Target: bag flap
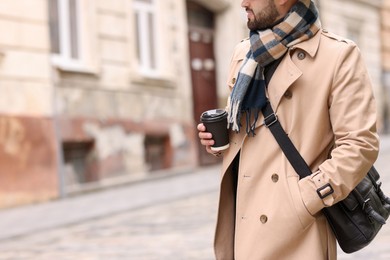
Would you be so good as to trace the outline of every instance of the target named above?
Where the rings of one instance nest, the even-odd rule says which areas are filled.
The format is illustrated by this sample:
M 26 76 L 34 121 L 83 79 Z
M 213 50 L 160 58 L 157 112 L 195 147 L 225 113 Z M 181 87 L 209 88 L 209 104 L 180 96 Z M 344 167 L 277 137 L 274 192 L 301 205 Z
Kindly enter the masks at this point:
M 373 183 L 372 182 L 368 176 L 366 176 L 357 186 L 355 189 L 365 200 L 367 198 L 370 192 L 370 191 L 374 189 Z M 356 208 L 359 204 L 359 202 L 352 192 L 342 201 L 342 202 L 346 208 L 350 211 L 352 211 L 356 209 Z

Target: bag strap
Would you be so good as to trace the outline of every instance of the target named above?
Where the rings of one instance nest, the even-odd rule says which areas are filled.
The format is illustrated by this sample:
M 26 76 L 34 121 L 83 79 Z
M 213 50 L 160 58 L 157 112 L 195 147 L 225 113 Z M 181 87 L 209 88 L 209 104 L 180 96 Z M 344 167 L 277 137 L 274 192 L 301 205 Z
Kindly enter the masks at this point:
M 268 99 L 266 105 L 262 110 L 264 117 L 264 123 L 267 128 L 269 128 L 291 165 L 301 178 L 311 175 L 312 173 L 309 167 L 304 160 L 288 136 L 283 129 L 279 121 L 277 116 L 271 106 L 271 105 Z M 266 87 L 268 85 L 274 73 L 282 58 L 281 58 L 269 65 L 269 66 L 265 72 Z
M 274 112 L 269 101 L 267 99 L 267 105 L 262 110 L 264 117 L 264 123 L 267 128 L 269 128 L 286 157 L 294 169 L 298 174 L 301 179 L 312 174 L 311 170 L 290 139 L 283 129 L 279 121 L 277 116 Z

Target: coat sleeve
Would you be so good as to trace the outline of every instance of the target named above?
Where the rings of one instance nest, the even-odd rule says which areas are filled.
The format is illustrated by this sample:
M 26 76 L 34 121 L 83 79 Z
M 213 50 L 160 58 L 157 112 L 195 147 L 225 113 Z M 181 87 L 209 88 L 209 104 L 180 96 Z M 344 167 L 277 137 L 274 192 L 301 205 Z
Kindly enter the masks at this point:
M 359 50 L 355 44 L 350 42 L 343 42 L 338 61 L 334 69 L 334 76 L 330 90 L 328 102 L 329 112 L 329 116 L 333 131 L 335 144 L 335 148 L 332 150 L 330 158 L 322 163 L 317 171 L 311 175 L 299 181 L 299 185 L 304 203 L 309 212 L 313 215 L 320 211 L 324 207 L 330 206 L 344 199 L 352 190 L 364 177 L 377 158 L 379 147 L 379 141 L 376 129 L 376 106 L 373 95 L 371 81 Z M 325 197 L 323 198 L 319 197 L 318 190 Z

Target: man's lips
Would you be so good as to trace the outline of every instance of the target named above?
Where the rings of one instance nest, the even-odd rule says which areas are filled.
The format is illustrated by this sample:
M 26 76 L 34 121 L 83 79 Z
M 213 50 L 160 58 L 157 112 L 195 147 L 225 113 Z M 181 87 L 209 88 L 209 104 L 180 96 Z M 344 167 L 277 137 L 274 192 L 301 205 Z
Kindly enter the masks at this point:
M 247 9 L 245 10 L 247 14 L 247 18 L 250 19 L 254 17 L 254 14 L 252 10 L 251 9 Z

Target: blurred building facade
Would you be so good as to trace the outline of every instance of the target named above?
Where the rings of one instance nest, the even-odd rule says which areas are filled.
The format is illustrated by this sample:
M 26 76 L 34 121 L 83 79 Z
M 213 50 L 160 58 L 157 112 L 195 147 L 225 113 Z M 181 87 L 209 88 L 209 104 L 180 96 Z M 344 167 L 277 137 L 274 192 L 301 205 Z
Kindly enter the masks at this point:
M 224 105 L 226 97 L 224 77 L 233 47 L 240 40 L 245 29 L 244 23 L 238 22 L 240 7 L 233 0 L 194 1 L 174 0 L 50 0 L 16 1 L 6 0 L 0 2 L 0 139 L 0 208 L 51 199 L 74 192 L 90 183 L 98 183 L 108 179 L 124 180 L 141 177 L 161 169 L 183 167 L 194 167 L 200 164 L 216 163 L 215 159 L 206 156 L 198 146 L 195 125 L 199 121 L 200 111 Z
M 232 0 L 44 0 L 19 1 L 4 0 L 0 2 L 0 115 L 0 208 L 56 198 L 81 190 L 91 184 L 101 184 L 110 180 L 123 181 L 155 174 L 158 170 L 205 165 L 218 162 L 215 158 L 208 156 L 199 145 L 195 128 L 201 112 L 208 109 L 225 106 L 228 93 L 226 77 L 232 50 L 239 41 L 247 36 L 245 17 L 238 1 Z M 328 0 L 319 2 L 324 27 L 357 41 L 365 57 L 373 79 L 376 95 L 383 98 L 380 33 L 380 1 L 352 1 Z M 380 111 L 384 105 L 381 100 Z
M 57 147 L 55 133 L 55 127 L 53 123 L 53 95 L 54 91 L 52 83 L 47 13 L 46 1 L 0 1 L 0 8 L 0 105 L 0 206 L 4 207 L 32 201 L 36 199 L 42 200 L 52 198 L 58 195 L 57 156 Z

